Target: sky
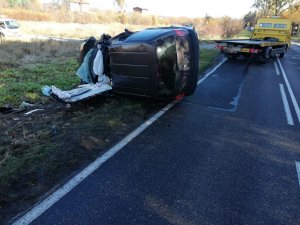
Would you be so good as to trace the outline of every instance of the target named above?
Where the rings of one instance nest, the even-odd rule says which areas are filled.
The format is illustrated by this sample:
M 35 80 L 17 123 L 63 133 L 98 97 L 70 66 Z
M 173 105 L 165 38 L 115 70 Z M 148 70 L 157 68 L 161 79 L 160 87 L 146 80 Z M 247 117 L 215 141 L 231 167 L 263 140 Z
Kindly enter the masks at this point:
M 206 0 L 202 1 L 190 0 L 180 0 L 182 1 L 174 0 L 125 0 L 126 4 L 127 11 L 132 11 L 132 8 L 137 6 L 139 7 L 148 9 L 147 13 L 152 15 L 167 16 L 171 16 L 178 17 L 182 16 L 194 18 L 197 17 L 203 17 L 207 15 L 215 17 L 229 16 L 233 18 L 241 18 L 251 10 L 251 6 L 254 4 L 254 0 Z M 114 0 L 90 0 L 91 7 L 96 7 L 102 9 L 109 9 L 116 10 L 116 5 L 114 4 Z

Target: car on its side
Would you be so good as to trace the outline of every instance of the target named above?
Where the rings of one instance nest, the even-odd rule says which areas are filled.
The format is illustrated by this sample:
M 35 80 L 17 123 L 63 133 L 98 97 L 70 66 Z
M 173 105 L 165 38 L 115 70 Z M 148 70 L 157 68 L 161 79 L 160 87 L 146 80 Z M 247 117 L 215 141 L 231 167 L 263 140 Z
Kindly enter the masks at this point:
M 16 37 L 20 35 L 20 28 L 19 30 L 20 25 L 18 24 L 16 20 L 7 18 L 0 18 L 0 43 L 6 37 Z
M 192 27 L 180 26 L 173 26 L 171 27 L 162 27 L 150 28 L 135 32 L 131 32 L 125 29 L 126 31 L 112 38 L 108 35 L 107 39 L 98 41 L 92 36 L 81 45 L 81 51 L 79 60 L 81 64 L 87 53 L 91 48 L 95 49 L 97 53 L 100 48 L 103 52 L 104 74 L 111 79 L 112 91 L 132 95 L 143 96 L 163 100 L 169 100 L 178 99 L 184 96 L 189 96 L 193 94 L 197 86 L 199 66 L 199 42 L 197 34 Z M 96 55 L 92 53 L 88 61 L 87 65 L 94 69 Z M 89 72 L 92 76 L 93 72 Z

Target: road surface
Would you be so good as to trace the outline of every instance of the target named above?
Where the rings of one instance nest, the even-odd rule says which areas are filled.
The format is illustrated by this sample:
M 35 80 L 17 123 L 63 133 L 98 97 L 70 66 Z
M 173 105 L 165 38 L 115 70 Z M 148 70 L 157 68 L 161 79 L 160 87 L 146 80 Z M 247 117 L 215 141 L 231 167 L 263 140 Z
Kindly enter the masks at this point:
M 123 225 L 128 224 L 205 225 L 248 224 L 293 225 L 300 224 L 300 189 L 299 185 L 300 167 L 300 84 L 300 46 L 292 46 L 284 58 L 271 61 L 264 65 L 253 62 L 245 73 L 246 62 L 243 58 L 235 61 L 226 61 L 199 85 L 195 94 L 182 100 L 112 157 L 105 162 L 94 172 L 33 221 L 33 225 L 81 224 Z

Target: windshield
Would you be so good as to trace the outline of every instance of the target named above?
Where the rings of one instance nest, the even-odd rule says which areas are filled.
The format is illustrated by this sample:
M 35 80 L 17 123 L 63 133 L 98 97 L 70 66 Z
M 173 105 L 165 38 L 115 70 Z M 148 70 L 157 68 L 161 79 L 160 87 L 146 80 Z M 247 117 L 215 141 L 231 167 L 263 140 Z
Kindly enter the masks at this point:
M 264 28 L 272 28 L 272 23 L 261 23 L 260 22 L 259 27 Z
M 19 25 L 16 21 L 12 20 L 8 20 L 10 21 L 5 21 L 5 23 L 8 29 L 14 29 L 19 28 Z

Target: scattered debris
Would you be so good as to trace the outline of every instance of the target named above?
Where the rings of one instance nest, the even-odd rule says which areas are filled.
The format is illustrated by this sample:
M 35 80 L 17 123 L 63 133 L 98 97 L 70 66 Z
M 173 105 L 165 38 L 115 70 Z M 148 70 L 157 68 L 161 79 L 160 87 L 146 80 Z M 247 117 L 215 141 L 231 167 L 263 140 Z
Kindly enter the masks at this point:
M 29 107 L 33 107 L 34 105 L 35 104 L 28 103 L 24 101 L 20 104 L 20 109 L 24 109 L 22 110 L 29 108 Z
M 33 110 L 32 110 L 28 112 L 24 113 L 24 115 L 28 115 L 38 111 L 41 111 L 45 109 L 35 109 Z
M 52 93 L 52 88 L 50 86 L 46 85 L 42 88 L 42 93 L 46 96 L 50 96 Z
M 74 89 L 67 91 L 65 91 L 61 90 L 54 86 L 52 86 L 52 94 L 56 96 L 60 99 L 66 102 L 75 102 L 91 97 L 95 96 L 104 92 L 112 89 L 112 88 L 109 84 L 97 83 L 95 84 L 89 84 L 81 85 Z

